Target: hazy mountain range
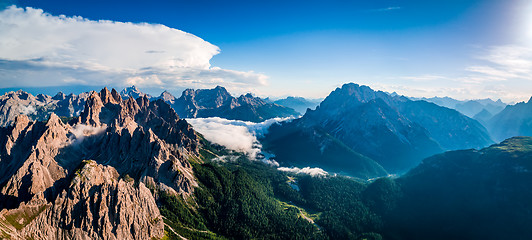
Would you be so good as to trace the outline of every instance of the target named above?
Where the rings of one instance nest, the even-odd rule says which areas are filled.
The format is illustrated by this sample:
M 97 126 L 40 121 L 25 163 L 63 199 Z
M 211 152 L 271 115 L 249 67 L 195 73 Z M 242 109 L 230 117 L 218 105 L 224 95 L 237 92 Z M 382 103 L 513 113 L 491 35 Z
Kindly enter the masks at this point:
M 290 96 L 285 98 L 281 99 L 274 100 L 274 101 L 269 98 L 266 98 L 265 101 L 270 102 L 272 102 L 279 105 L 291 108 L 295 110 L 301 114 L 304 114 L 307 110 L 308 109 L 315 109 L 323 99 L 308 99 L 301 97 L 296 97 Z
M 487 112 L 493 116 L 503 110 L 508 104 L 504 103 L 499 99 L 495 101 L 491 99 L 463 100 L 457 100 L 452 98 L 446 97 L 434 97 L 432 98 L 410 98 L 413 100 L 422 100 L 434 103 L 441 106 L 449 108 L 454 109 L 467 116 L 473 118 L 480 113 L 484 111 Z

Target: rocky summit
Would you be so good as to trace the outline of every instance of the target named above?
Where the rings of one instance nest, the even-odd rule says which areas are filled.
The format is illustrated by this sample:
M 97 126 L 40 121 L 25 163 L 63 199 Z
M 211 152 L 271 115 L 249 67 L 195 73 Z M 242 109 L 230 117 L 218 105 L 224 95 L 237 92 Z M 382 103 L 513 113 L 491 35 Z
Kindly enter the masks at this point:
M 67 95 L 61 92 L 52 97 L 47 95 L 39 94 L 35 96 L 25 91 L 20 90 L 15 92 L 12 91 L 0 96 L 0 126 L 6 127 L 12 124 L 17 116 L 21 114 L 27 115 L 30 119 L 35 120 L 44 121 L 48 119 L 51 113 L 55 113 L 56 115 L 68 118 L 78 116 L 84 107 L 86 98 L 91 95 L 88 93 L 82 93 L 78 95 L 71 94 Z
M 481 148 L 493 143 L 486 129 L 478 122 L 454 110 L 443 107 L 424 101 L 413 101 L 401 96 L 396 96 L 380 91 L 375 91 L 369 87 L 352 83 L 348 83 L 335 90 L 314 110 L 308 110 L 304 116 L 289 123 L 285 123 L 266 137 L 266 141 L 277 142 L 297 130 L 304 132 L 311 132 L 317 129 L 328 134 L 323 136 L 332 136 L 354 151 L 374 160 L 388 171 L 393 173 L 402 172 L 417 165 L 424 158 L 443 151 L 467 148 Z M 273 151 L 277 156 L 285 144 L 277 145 Z M 287 159 L 276 159 L 282 162 L 294 162 L 293 158 Z M 346 158 L 350 161 L 354 158 Z
M 287 117 L 300 115 L 295 110 L 273 103 L 269 103 L 258 97 L 254 97 L 250 93 L 242 95 L 237 98 L 233 97 L 224 87 L 218 86 L 216 88 L 210 89 L 186 89 L 179 98 L 175 99 L 170 96 L 162 94 L 160 98 L 170 103 L 177 113 L 184 118 L 193 118 L 218 117 L 235 120 L 239 120 L 255 122 L 260 122 L 271 118 L 280 117 Z
M 200 145 L 197 135 L 188 123 L 179 117 L 171 107 L 162 100 L 150 101 L 145 97 L 123 99 L 117 91 L 105 89 L 88 96 L 80 116 L 70 119 L 61 119 L 53 112 L 46 121 L 33 121 L 24 115 L 18 115 L 11 126 L 0 128 L 0 206 L 0 238 L 26 239 L 141 239 L 162 238 L 164 234 L 164 224 L 153 193 L 160 191 L 177 196 L 189 197 L 197 185 L 189 159 L 197 159 Z

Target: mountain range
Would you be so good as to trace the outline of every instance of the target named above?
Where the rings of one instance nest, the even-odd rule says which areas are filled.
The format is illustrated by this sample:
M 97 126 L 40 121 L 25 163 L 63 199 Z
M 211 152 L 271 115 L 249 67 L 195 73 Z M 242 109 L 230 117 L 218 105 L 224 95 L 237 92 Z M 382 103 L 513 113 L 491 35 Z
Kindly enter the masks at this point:
M 0 126 L 10 126 L 18 115 L 23 114 L 34 120 L 38 120 L 42 121 L 48 119 L 50 113 L 54 113 L 59 116 L 66 117 L 73 117 L 79 115 L 84 106 L 89 93 L 85 93 L 78 95 L 71 94 L 67 95 L 60 92 L 53 97 L 41 94 L 34 96 L 31 94 L 21 90 L 14 92 L 12 91 L 0 96 Z
M 0 151 L 0 201 L 3 209 L 0 213 L 0 232 L 2 236 L 18 239 L 37 238 L 42 235 L 52 239 L 92 239 L 104 237 L 111 239 L 141 239 L 162 238 L 164 234 L 163 220 L 151 191 L 161 191 L 186 196 L 190 195 L 197 184 L 189 160 L 199 155 L 200 141 L 191 126 L 183 120 L 163 101 L 149 101 L 146 97 L 122 99 L 114 89 L 110 91 L 105 88 L 99 93 L 93 92 L 87 97 L 82 113 L 65 123 L 55 113 L 51 113 L 46 121 L 30 121 L 26 115 L 19 115 L 11 126 L 1 128 L 0 141 L 4 147 Z
M 497 141 L 501 141 L 516 136 L 532 136 L 532 105 L 531 100 L 508 105 L 499 100 L 495 101 L 488 99 L 461 101 L 447 97 L 441 98 L 434 97 L 436 98 L 427 98 L 423 100 L 435 103 L 439 105 L 454 109 L 478 121 L 487 128 L 493 139 Z
M 284 117 L 297 116 L 298 114 L 295 110 L 273 103 L 269 103 L 258 97 L 254 97 L 249 93 L 236 98 L 230 95 L 224 87 L 218 86 L 213 89 L 200 89 L 196 90 L 190 89 L 185 90 L 179 98 L 173 98 L 167 93 L 163 93 L 159 98 L 165 99 L 175 110 L 179 115 L 185 118 L 191 118 L 220 117 L 233 120 L 239 120 L 255 122 L 261 122 L 268 119 L 278 117 Z
M 375 91 L 368 87 L 351 83 L 346 84 L 332 92 L 315 110 L 310 110 L 302 117 L 293 121 L 272 129 L 265 139 L 266 146 L 277 155 L 281 151 L 282 146 L 287 146 L 293 132 L 307 133 L 300 136 L 317 136 L 308 133 L 315 131 L 324 132 L 338 140 L 355 152 L 374 160 L 385 169 L 391 172 L 398 172 L 403 171 L 418 164 L 421 159 L 442 151 L 467 148 L 481 148 L 493 143 L 486 129 L 478 122 L 454 110 L 443 107 L 424 101 L 413 101 L 401 96 L 394 96 L 381 91 Z M 275 160 L 282 162 L 290 163 L 301 161 L 292 157 L 288 158 L 281 154 Z M 356 161 L 356 158 L 348 158 L 344 161 Z M 319 162 L 319 159 L 312 160 L 306 159 L 304 161 Z M 328 146 L 322 145 L 319 149 L 326 149 Z M 321 158 L 318 154 L 314 158 Z
M 496 140 L 501 141 L 508 138 L 515 136 L 532 136 L 532 98 L 527 102 L 521 102 L 514 105 L 508 105 L 504 110 L 490 118 L 491 119 L 486 120 L 486 124 L 492 135 Z
M 499 99 L 495 101 L 489 98 L 485 99 L 469 100 L 458 100 L 448 97 L 433 97 L 431 98 L 410 98 L 413 100 L 422 100 L 434 103 L 441 106 L 449 108 L 454 109 L 467 116 L 476 119 L 475 116 L 484 111 L 488 112 L 489 114 L 494 115 L 498 113 L 504 109 L 507 105 Z
M 211 117 L 220 117 L 230 119 L 246 121 L 259 122 L 272 118 L 281 117 L 288 117 L 300 115 L 295 110 L 273 103 L 269 103 L 258 97 L 254 97 L 250 94 L 246 94 L 236 98 L 230 95 L 225 88 L 219 86 L 213 89 L 200 89 L 196 90 L 186 89 L 178 99 L 167 91 L 162 92 L 160 96 L 156 97 L 144 93 L 134 86 L 123 89 L 120 93 L 121 97 L 125 99 L 131 97 L 135 99 L 142 97 L 152 100 L 161 99 L 169 104 L 182 118 Z M 0 126 L 9 126 L 19 114 L 25 114 L 32 120 L 37 120 L 42 121 L 47 119 L 52 112 L 61 117 L 68 118 L 78 116 L 83 109 L 85 102 L 92 92 L 88 92 L 77 95 L 72 94 L 66 95 L 61 92 L 52 97 L 47 95 L 39 94 L 36 97 L 29 93 L 20 90 L 9 92 L 0 97 Z
M 197 115 L 211 113 L 227 114 L 243 106 L 256 110 L 264 106 L 264 100 L 246 94 L 235 99 L 221 87 L 207 90 L 188 90 L 178 99 L 165 91 L 157 98 L 132 89 L 121 91 L 104 89 L 78 95 L 34 96 L 21 91 L 9 93 L 1 97 L 3 124 L 0 128 L 0 208 L 0 239 L 331 239 L 528 239 L 532 237 L 529 203 L 532 199 L 529 183 L 532 179 L 532 137 L 513 137 L 494 145 L 487 130 L 479 122 L 451 109 L 421 100 L 416 101 L 351 83 L 336 89 L 314 110 L 307 110 L 301 118 L 272 125 L 262 140 L 264 150 L 274 152 L 276 157 L 267 163 L 250 159 L 245 155 L 208 141 L 180 116 L 176 110 L 184 109 Z M 488 122 L 501 129 L 500 136 L 527 133 L 532 100 L 507 107 Z M 310 175 L 289 166 L 322 168 L 318 174 Z M 226 105 L 241 104 L 233 109 Z
M 291 96 L 281 99 L 274 100 L 274 101 L 268 98 L 265 99 L 266 102 L 270 102 L 283 106 L 291 108 L 297 111 L 298 113 L 303 114 L 305 113 L 307 109 L 315 109 L 319 104 L 322 100 L 323 99 L 308 99 L 301 97 L 296 97 Z

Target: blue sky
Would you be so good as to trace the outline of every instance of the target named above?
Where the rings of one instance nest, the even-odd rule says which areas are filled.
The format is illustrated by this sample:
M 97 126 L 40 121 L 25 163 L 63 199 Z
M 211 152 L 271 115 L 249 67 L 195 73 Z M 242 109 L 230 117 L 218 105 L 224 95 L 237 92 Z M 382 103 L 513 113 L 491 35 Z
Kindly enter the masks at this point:
M 4 70 L 3 87 L 32 87 L 32 77 L 41 76 L 41 80 L 34 83 L 39 86 L 108 85 L 120 88 L 134 82 L 145 90 L 156 92 L 163 88 L 173 90 L 176 94 L 184 87 L 212 87 L 223 84 L 234 93 L 251 92 L 261 96 L 277 96 L 296 95 L 308 97 L 323 97 L 343 83 L 350 82 L 365 84 L 377 89 L 413 96 L 449 96 L 461 99 L 474 98 L 501 98 L 507 101 L 518 101 L 528 99 L 532 93 L 532 5 L 523 0 L 511 0 L 359 1 L 115 1 L 62 1 L 30 0 L 4 2 L 4 7 L 13 4 L 20 8 L 31 7 L 49 13 L 44 18 L 66 15 L 66 17 L 79 16 L 91 20 L 104 20 L 139 23 L 159 24 L 197 36 L 186 50 L 179 44 L 162 42 L 165 36 L 154 33 L 152 37 L 162 40 L 131 43 L 132 49 L 139 44 L 163 47 L 164 59 L 183 59 L 185 71 L 181 69 L 176 76 L 176 64 L 172 63 L 172 70 L 156 68 L 141 55 L 128 56 L 129 64 L 117 65 L 110 61 L 120 61 L 121 57 L 89 56 L 100 62 L 109 60 L 110 64 L 102 64 L 95 67 L 78 59 L 91 51 L 72 54 L 65 48 L 31 52 L 25 55 L 0 55 L 0 71 Z M 87 41 L 94 41 L 93 46 L 71 36 L 64 37 L 70 41 L 55 40 L 60 36 L 49 41 L 60 41 L 57 45 L 80 46 L 90 49 L 101 44 L 102 38 L 86 37 Z M 127 41 L 128 37 L 145 30 L 125 30 L 117 40 Z M 120 24 L 98 28 L 98 32 L 105 31 L 122 32 Z M 176 56 L 169 53 L 186 51 L 203 56 L 200 61 L 187 54 Z M 32 14 L 11 10 L 13 15 L 21 15 L 16 21 L 31 18 Z M 123 69 L 118 73 L 99 75 L 97 69 Z M 66 70 L 65 64 L 75 62 L 78 67 Z M 34 42 L 28 42 L 26 48 L 38 48 Z M 11 75 L 21 80 L 14 82 L 8 80 Z M 92 82 L 91 77 L 108 80 Z M 19 66 L 24 64 L 30 65 L 29 70 Z M 109 35 L 102 39 L 114 39 L 113 34 Z M 53 27 L 53 21 L 42 28 Z M 20 29 L 21 38 L 37 36 L 25 36 Z M 146 51 L 157 54 L 159 50 Z M 93 31 L 91 26 L 84 33 Z M 99 25 L 93 22 L 85 25 Z

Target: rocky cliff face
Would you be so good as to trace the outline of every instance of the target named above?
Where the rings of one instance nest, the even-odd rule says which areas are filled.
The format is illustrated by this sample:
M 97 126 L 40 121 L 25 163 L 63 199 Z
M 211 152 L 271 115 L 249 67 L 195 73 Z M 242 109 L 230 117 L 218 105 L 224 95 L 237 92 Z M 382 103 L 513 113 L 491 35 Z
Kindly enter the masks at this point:
M 0 214 L 0 234 L 3 238 L 24 239 L 30 238 L 47 239 L 140 239 L 161 238 L 164 233 L 164 226 L 153 196 L 148 188 L 189 196 L 197 185 L 188 159 L 198 156 L 199 143 L 193 129 L 174 112 L 170 106 L 161 100 L 151 102 L 145 97 L 124 99 L 114 90 L 103 89 L 100 93 L 94 92 L 88 97 L 83 111 L 80 116 L 64 123 L 53 112 L 46 122 L 35 122 L 23 115 L 18 116 L 10 127 L 0 128 L 0 178 L 0 203 L 2 210 Z
M 54 113 L 59 116 L 70 117 L 75 117 L 83 110 L 86 98 L 89 96 L 89 93 L 84 93 L 77 95 L 66 95 L 61 92 L 54 96 L 53 97 L 41 94 L 34 96 L 31 94 L 20 90 L 16 92 L 9 92 L 2 96 L 0 96 L 0 126 L 5 127 L 11 125 L 17 116 L 21 114 L 27 115 L 30 119 L 34 120 L 43 121 L 47 120 L 51 113 Z

